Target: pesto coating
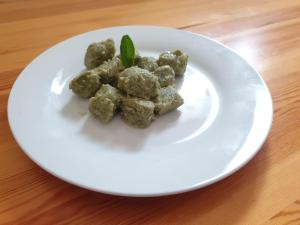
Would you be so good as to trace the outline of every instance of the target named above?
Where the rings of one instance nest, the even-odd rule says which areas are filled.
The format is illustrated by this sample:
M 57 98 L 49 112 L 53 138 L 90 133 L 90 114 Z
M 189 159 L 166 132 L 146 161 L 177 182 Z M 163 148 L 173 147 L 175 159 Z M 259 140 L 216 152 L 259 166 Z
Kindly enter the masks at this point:
M 69 87 L 74 93 L 84 98 L 88 98 L 95 95 L 95 94 L 100 87 L 101 85 L 100 79 L 98 75 L 90 71 L 85 71 L 83 72 L 77 76 L 70 82 Z
M 96 92 L 95 96 L 101 96 L 107 98 L 109 98 L 112 102 L 118 106 L 119 106 L 121 99 L 121 94 L 118 89 L 108 84 L 103 84 L 100 89 Z
M 146 128 L 159 116 L 176 109 L 182 105 L 184 101 L 175 88 L 175 78 L 184 74 L 186 70 L 188 60 L 188 56 L 179 50 L 171 52 L 167 51 L 160 54 L 158 60 L 152 57 L 141 56 L 132 44 L 124 42 L 120 48 L 122 56 L 116 55 L 115 42 L 111 39 L 107 39 L 100 42 L 90 44 L 86 51 L 84 62 L 87 70 L 81 73 L 72 80 L 69 84 L 69 88 L 76 94 L 84 98 L 89 98 L 89 104 L 88 108 L 91 115 L 101 122 L 106 123 L 110 122 L 113 118 L 115 114 L 119 113 L 123 121 L 130 126 L 137 128 Z M 122 59 L 125 61 L 123 66 Z
M 149 126 L 154 119 L 154 108 L 155 106 L 153 102 L 151 101 L 135 98 L 130 97 L 126 97 L 122 99 L 121 110 L 121 117 L 124 122 L 129 125 L 133 127 L 140 128 L 145 128 Z
M 157 98 L 155 102 L 155 113 L 159 115 L 161 115 L 173 110 L 174 110 L 181 106 L 184 102 L 182 98 L 173 87 L 169 86 L 168 87 L 162 88 L 161 91 L 160 95 Z
M 89 101 L 89 110 L 91 114 L 102 122 L 107 123 L 112 120 L 117 108 L 119 107 L 121 96 L 118 90 L 108 84 L 104 84 L 99 90 L 94 97 L 90 98 Z
M 184 53 L 179 50 L 177 50 L 173 52 L 167 51 L 162 53 L 159 57 L 158 64 L 159 66 L 168 65 L 174 70 L 176 76 L 177 75 L 182 75 L 185 73 L 187 65 L 188 60 L 188 56 Z
M 154 75 L 158 77 L 158 81 L 159 81 L 161 87 L 174 86 L 175 86 L 175 73 L 173 69 L 168 65 L 158 67 L 154 72 Z
M 92 69 L 100 65 L 105 61 L 109 59 L 112 59 L 115 53 L 115 49 L 114 42 L 112 39 L 107 39 L 107 40 L 95 43 L 90 44 L 87 49 L 85 56 L 84 62 L 87 69 Z
M 155 97 L 159 95 L 160 90 L 160 86 L 158 80 L 158 78 L 148 71 L 147 70 L 136 67 L 131 67 L 124 70 L 124 71 L 120 73 L 118 81 L 118 88 L 122 91 L 129 95 L 136 97 L 139 97 L 147 100 Z
M 151 72 L 154 72 L 158 67 L 158 65 L 156 59 L 152 57 L 138 57 L 140 58 L 136 58 L 136 60 L 137 66 L 143 69 L 145 69 Z
M 118 73 L 123 70 L 124 70 L 124 67 L 121 62 L 120 58 L 116 57 L 112 57 L 114 58 L 110 59 L 99 66 L 93 69 L 93 72 L 97 74 L 99 76 L 102 83 L 106 83 L 113 84 L 113 86 L 115 86 L 117 82 L 118 78 Z

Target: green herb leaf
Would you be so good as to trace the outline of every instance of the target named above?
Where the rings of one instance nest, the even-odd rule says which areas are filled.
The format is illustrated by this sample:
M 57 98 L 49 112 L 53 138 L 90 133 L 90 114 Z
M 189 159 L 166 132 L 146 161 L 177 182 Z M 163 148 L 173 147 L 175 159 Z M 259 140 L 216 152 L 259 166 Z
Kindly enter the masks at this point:
M 131 67 L 133 65 L 135 56 L 135 48 L 133 43 L 129 35 L 124 35 L 122 38 L 120 48 L 120 52 L 122 64 L 127 68 Z

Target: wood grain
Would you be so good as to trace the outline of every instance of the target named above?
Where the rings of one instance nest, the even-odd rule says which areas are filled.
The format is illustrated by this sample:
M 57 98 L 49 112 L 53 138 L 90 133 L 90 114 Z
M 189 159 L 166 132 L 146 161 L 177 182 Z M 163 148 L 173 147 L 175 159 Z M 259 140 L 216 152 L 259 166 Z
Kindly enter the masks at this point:
M 285 209 L 281 211 L 275 215 L 269 220 L 265 223 L 262 225 L 280 224 L 298 225 L 300 222 L 300 200 L 297 200 Z
M 300 224 L 300 62 L 300 0 L 294 0 L 255 0 L 251 1 L 237 0 L 212 1 L 206 0 L 167 1 L 163 0 L 148 1 L 128 0 L 99 1 L 93 0 L 56 0 L 50 1 L 28 0 L 0 0 L 0 191 L 0 224 L 107 224 L 126 224 L 219 225 L 267 225 Z M 34 57 L 55 43 L 77 34 L 98 28 L 126 24 L 150 24 L 173 27 L 207 35 L 223 42 L 235 50 L 258 69 L 266 81 L 274 101 L 274 118 L 272 130 L 264 146 L 257 156 L 242 169 L 226 179 L 203 189 L 184 194 L 158 198 L 129 198 L 112 196 L 91 192 L 68 184 L 50 175 L 41 169 L 23 154 L 11 134 L 6 115 L 8 95 L 13 83 L 20 72 Z

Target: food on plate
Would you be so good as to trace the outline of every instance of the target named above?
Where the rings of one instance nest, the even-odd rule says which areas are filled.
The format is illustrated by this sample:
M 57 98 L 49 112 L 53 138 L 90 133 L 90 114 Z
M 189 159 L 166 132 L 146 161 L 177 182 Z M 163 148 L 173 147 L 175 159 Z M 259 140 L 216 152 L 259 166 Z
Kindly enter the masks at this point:
M 176 75 L 182 76 L 185 72 L 188 60 L 188 56 L 179 50 L 163 52 L 157 61 L 154 57 L 142 56 L 137 54 L 132 41 L 128 34 L 122 37 L 120 48 L 120 55 L 115 56 L 115 50 L 114 41 L 110 39 L 92 44 L 88 46 L 85 57 L 85 62 L 86 70 L 81 73 L 70 82 L 69 87 L 74 93 L 84 98 L 89 98 L 89 112 L 102 123 L 107 123 L 111 121 L 116 114 L 120 112 L 121 117 L 124 122 L 130 126 L 138 128 L 144 128 L 149 126 L 159 116 L 176 109 L 182 105 L 184 101 L 175 88 L 175 79 Z
M 123 70 L 124 70 L 124 66 L 122 64 L 121 59 L 117 57 L 113 57 L 113 58 L 103 62 L 102 64 L 97 67 L 93 69 L 94 74 L 95 73 L 99 76 L 102 83 L 108 83 L 113 85 L 114 87 L 117 83 L 118 77 L 118 73 Z
M 121 118 L 129 125 L 133 127 L 140 128 L 144 128 L 149 126 L 154 119 L 154 110 L 155 106 L 153 102 L 148 100 L 141 99 L 133 97 L 126 97 L 122 99 L 121 110 Z
M 160 66 L 164 65 L 168 65 L 174 69 L 175 75 L 182 75 L 185 73 L 187 65 L 188 60 L 188 56 L 184 53 L 179 50 L 177 50 L 173 52 L 168 51 L 164 52 L 159 56 L 158 65 Z
M 174 86 L 175 86 L 175 73 L 173 69 L 168 65 L 158 67 L 154 72 L 154 75 L 158 77 L 158 81 L 159 81 L 161 87 Z
M 158 113 L 156 114 L 161 115 L 173 110 L 177 108 L 183 104 L 184 102 L 183 98 L 177 93 L 176 89 L 171 86 L 167 86 L 169 87 L 162 88 L 161 91 L 160 95 L 157 98 L 155 102 L 155 113 Z
M 107 59 L 112 59 L 115 53 L 115 49 L 114 42 L 112 39 L 107 39 L 107 40 L 95 43 L 90 44 L 87 49 L 85 56 L 84 62 L 87 69 L 92 69 L 102 64 L 103 62 L 109 60 Z
M 139 57 L 141 58 L 137 58 L 136 61 L 137 66 L 143 69 L 145 69 L 151 72 L 154 72 L 158 67 L 157 60 L 155 58 L 151 57 Z
M 88 98 L 94 96 L 98 89 L 100 88 L 101 84 L 100 79 L 98 75 L 91 71 L 85 71 L 83 72 L 77 76 L 70 82 L 69 87 L 74 93 L 84 98 Z
M 118 80 L 118 88 L 122 91 L 129 95 L 136 97 L 139 97 L 145 99 L 150 99 L 157 96 L 158 95 L 160 90 L 160 86 L 158 80 L 159 79 L 147 70 L 139 68 L 134 66 L 126 69 L 122 72 L 120 74 Z
M 92 96 L 89 100 L 89 110 L 92 115 L 100 120 L 101 122 L 106 123 L 110 121 L 113 117 L 116 111 L 120 104 L 121 96 L 120 92 L 115 88 L 108 84 L 103 84 L 99 90 L 97 92 L 93 98 Z

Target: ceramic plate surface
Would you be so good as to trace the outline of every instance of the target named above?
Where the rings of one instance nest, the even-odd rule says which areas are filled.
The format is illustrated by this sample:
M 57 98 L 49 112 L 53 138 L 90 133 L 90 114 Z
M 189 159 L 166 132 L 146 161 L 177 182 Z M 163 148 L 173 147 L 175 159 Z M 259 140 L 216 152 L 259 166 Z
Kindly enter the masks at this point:
M 231 174 L 247 163 L 259 150 L 266 138 L 272 122 L 272 102 L 270 94 L 260 75 L 241 57 L 223 45 L 206 37 L 176 29 L 148 26 L 126 26 L 101 29 L 76 36 L 62 42 L 42 53 L 27 66 L 17 79 L 11 91 L 8 106 L 8 115 L 10 127 L 19 145 L 32 160 L 52 174 L 70 183 L 89 189 L 105 193 L 128 196 L 156 196 L 180 193 L 209 185 Z M 160 53 L 166 50 L 180 49 L 189 55 L 189 62 L 185 76 L 177 81 L 177 88 L 186 103 L 178 109 L 157 119 L 148 129 L 138 129 L 129 127 L 117 116 L 110 124 L 104 125 L 91 117 L 88 111 L 88 101 L 75 96 L 68 88 L 69 81 L 84 68 L 83 58 L 88 44 L 112 37 L 119 49 L 120 39 L 125 33 L 130 35 L 141 55 L 158 57 Z

